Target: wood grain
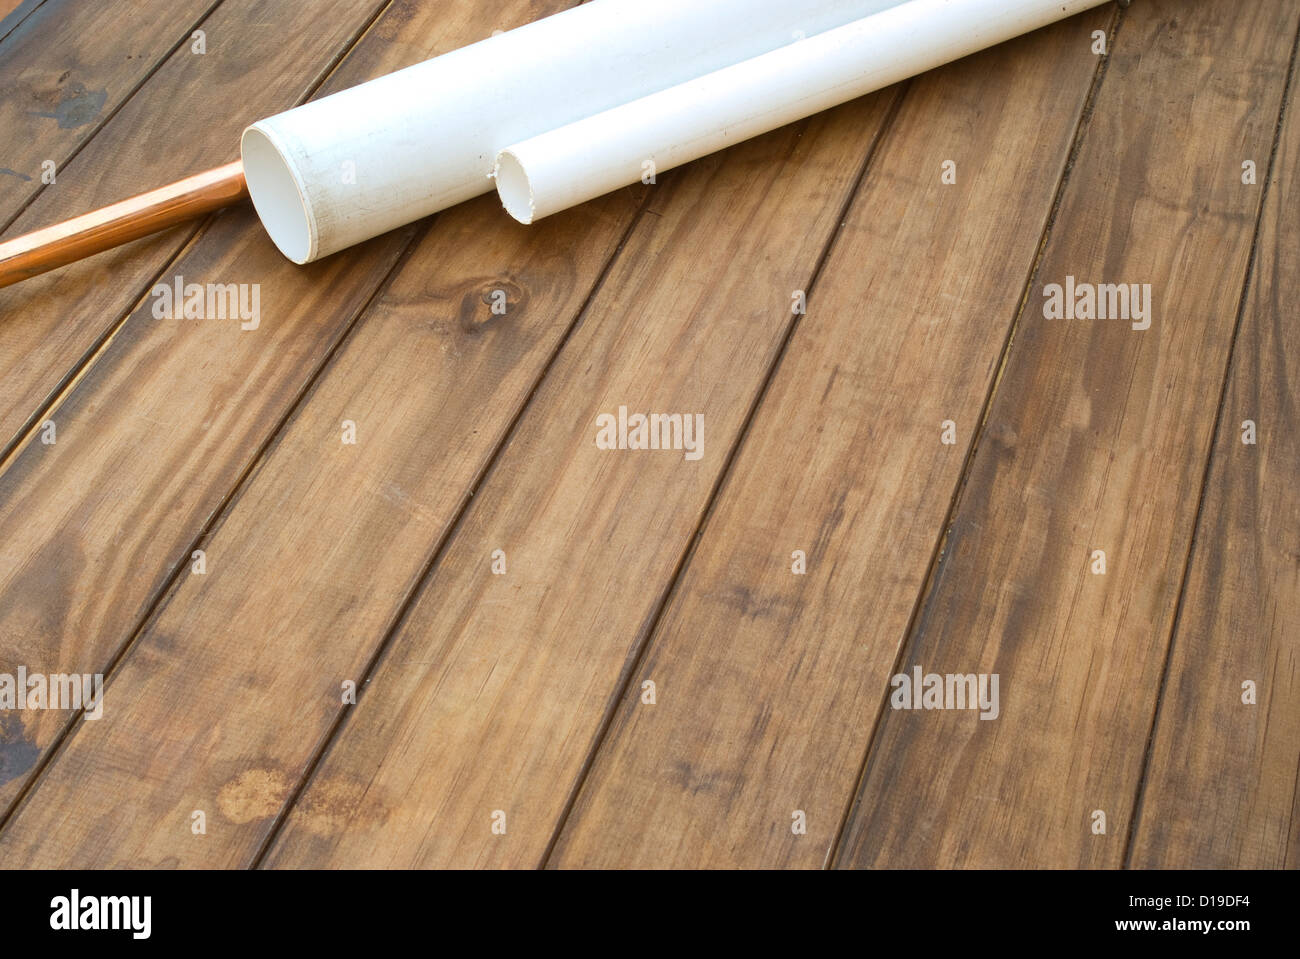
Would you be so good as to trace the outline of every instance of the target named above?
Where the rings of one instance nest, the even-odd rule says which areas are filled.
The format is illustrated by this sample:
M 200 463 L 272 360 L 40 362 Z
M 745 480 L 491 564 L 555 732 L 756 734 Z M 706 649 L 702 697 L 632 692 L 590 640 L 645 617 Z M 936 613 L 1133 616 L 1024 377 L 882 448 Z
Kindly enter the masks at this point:
M 0 477 L 0 673 L 22 664 L 34 672 L 104 672 L 176 574 L 187 567 L 196 542 L 395 263 L 415 231 L 408 228 L 301 269 L 281 258 L 247 209 L 225 214 L 169 268 L 167 279 L 256 285 L 260 293 L 260 324 L 246 331 L 238 320 L 155 320 L 153 296 L 142 301 L 52 415 L 58 443 L 46 445 L 33 435 Z M 465 43 L 482 34 L 471 0 L 431 7 L 413 2 L 390 8 L 329 81 L 342 87 Z M 0 736 L 6 756 L 0 806 L 10 806 L 40 757 L 70 720 L 61 712 L 28 710 L 11 718 Z M 537 14 L 536 4 L 521 1 L 501 14 L 522 22 Z M 8 292 L 42 284 L 41 277 Z M 340 51 L 318 51 L 325 60 Z
M 1130 9 L 1039 271 L 955 511 L 942 558 L 899 665 L 937 673 L 998 673 L 1001 717 L 985 723 L 969 710 L 885 710 L 848 828 L 840 864 L 852 866 L 1120 866 L 1188 548 L 1260 201 L 1260 190 L 1241 183 L 1242 161 L 1269 157 L 1299 9 L 1275 0 L 1235 4 L 1149 0 Z M 1088 283 L 1151 283 L 1154 315 L 1149 330 L 1134 330 L 1128 320 L 1044 320 L 1044 284 L 1064 282 L 1068 274 Z M 1098 549 L 1106 553 L 1105 575 L 1091 573 Z M 1094 834 L 1095 810 L 1105 814 L 1105 834 Z
M 831 236 L 896 91 L 892 89 L 660 176 L 645 215 L 487 477 L 354 710 L 293 811 L 266 862 L 276 866 L 534 866 L 540 863 L 595 734 L 677 564 L 791 320 L 792 291 L 805 287 Z M 596 418 L 623 405 L 632 410 L 704 415 L 703 456 L 687 460 L 684 450 L 601 450 L 595 444 Z M 495 550 L 504 551 L 505 573 L 490 571 Z M 504 836 L 492 833 L 496 810 L 506 815 Z M 350 799 L 343 809 L 329 801 L 340 794 Z
M 0 146 L 0 226 L 6 225 L 44 187 L 42 163 L 52 160 L 56 165 L 56 181 L 68 159 L 88 141 L 221 0 L 98 0 L 92 4 L 70 0 L 48 0 L 25 18 L 0 44 Z
M 42 192 L 8 231 L 9 237 L 25 233 L 237 158 L 240 131 L 250 121 L 296 104 L 318 85 L 336 59 L 382 4 L 382 0 L 315 0 L 310 4 L 270 4 L 253 0 L 227 0 L 205 24 L 207 53 L 195 55 L 188 45 L 177 51 L 119 113 L 68 163 L 60 167 L 56 184 Z M 196 222 L 106 253 L 0 291 L 0 461 L 10 452 L 87 363 L 115 327 L 147 293 L 155 278 L 201 228 Z
M 502 214 L 495 195 L 446 212 L 372 306 L 214 532 L 203 543 L 209 572 L 183 577 L 113 675 L 103 720 L 80 724 L 19 814 L 0 835 L 0 864 L 248 866 L 343 707 L 343 682 L 360 683 L 364 670 L 485 466 L 632 220 L 638 192 L 622 191 L 536 227 L 483 228 Z M 207 812 L 207 834 L 192 835 L 190 816 L 196 808 Z M 324 799 L 323 814 L 345 807 L 351 794 L 339 792 Z M 357 444 L 342 444 L 342 422 L 356 423 Z M 505 315 L 491 312 L 495 289 L 508 295 Z
M 841 234 L 694 552 L 623 701 L 550 861 L 556 866 L 657 868 L 821 866 L 830 854 L 893 666 L 1034 258 L 1084 104 L 1099 69 L 1090 34 L 1109 25 L 1110 11 L 1094 11 L 917 79 Z M 650 707 L 638 698 L 642 681 L 656 682 L 659 701 Z M 960 444 L 941 443 L 943 421 L 956 421 Z M 791 573 L 795 549 L 807 555 L 807 573 Z M 956 183 L 942 182 L 944 161 L 956 163 Z M 796 809 L 804 814 L 806 833 L 791 831 Z
M 1300 832 L 1296 821 L 1300 751 L 1300 504 L 1295 487 L 1300 473 L 1300 405 L 1294 385 L 1300 381 L 1300 333 L 1293 308 L 1300 296 L 1300 76 L 1293 74 L 1285 121 L 1260 227 L 1257 255 L 1215 443 L 1212 464 L 1158 716 L 1130 864 L 1140 868 L 1297 868 L 1300 864 Z M 1242 443 L 1247 419 L 1256 424 L 1256 444 Z M 1256 684 L 1256 704 L 1243 703 L 1245 681 Z

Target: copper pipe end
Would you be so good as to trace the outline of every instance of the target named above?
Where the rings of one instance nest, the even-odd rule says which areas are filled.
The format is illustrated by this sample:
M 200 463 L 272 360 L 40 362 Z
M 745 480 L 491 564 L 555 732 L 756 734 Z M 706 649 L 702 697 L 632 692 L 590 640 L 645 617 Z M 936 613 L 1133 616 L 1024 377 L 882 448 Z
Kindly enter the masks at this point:
M 0 243 L 0 287 L 4 287 L 238 202 L 248 196 L 241 161 L 234 161 L 57 224 Z

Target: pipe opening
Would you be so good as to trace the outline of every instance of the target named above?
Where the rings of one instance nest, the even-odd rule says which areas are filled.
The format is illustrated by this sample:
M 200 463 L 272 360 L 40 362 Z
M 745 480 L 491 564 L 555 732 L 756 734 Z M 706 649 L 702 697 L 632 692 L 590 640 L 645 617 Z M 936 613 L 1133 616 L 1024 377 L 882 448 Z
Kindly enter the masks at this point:
M 505 209 L 515 219 L 524 224 L 531 224 L 535 211 L 532 185 L 522 164 L 515 155 L 506 150 L 497 155 L 494 177 L 498 193 Z
M 306 202 L 297 180 L 280 151 L 269 136 L 254 126 L 244 130 L 241 142 L 242 163 L 249 193 L 258 216 L 271 239 L 284 255 L 295 263 L 304 264 L 313 258 L 315 251 L 312 222 Z

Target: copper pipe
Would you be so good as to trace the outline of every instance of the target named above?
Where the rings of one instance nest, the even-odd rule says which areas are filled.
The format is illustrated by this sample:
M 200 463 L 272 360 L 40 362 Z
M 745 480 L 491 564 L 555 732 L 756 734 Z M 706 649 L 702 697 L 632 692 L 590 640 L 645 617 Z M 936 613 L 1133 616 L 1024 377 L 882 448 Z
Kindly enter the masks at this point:
M 241 161 L 234 161 L 57 224 L 0 243 L 0 287 L 4 287 L 238 202 L 248 195 Z

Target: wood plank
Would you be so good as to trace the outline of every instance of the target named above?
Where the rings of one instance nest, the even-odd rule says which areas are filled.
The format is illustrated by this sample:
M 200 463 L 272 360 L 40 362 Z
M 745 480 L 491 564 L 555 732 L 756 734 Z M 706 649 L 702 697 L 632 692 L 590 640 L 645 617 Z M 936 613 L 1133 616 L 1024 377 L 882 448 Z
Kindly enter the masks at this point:
M 24 665 L 32 672 L 104 673 L 174 577 L 188 567 L 194 545 L 394 265 L 416 230 L 409 227 L 308 267 L 296 267 L 278 255 L 249 210 L 227 212 L 167 271 L 188 281 L 256 284 L 260 292 L 261 325 L 247 332 L 238 321 L 155 320 L 152 296 L 140 304 L 53 413 L 58 442 L 47 446 L 34 436 L 20 449 L 0 479 L 0 667 Z M 474 0 L 457 0 L 434 6 L 412 0 L 389 8 L 326 85 L 346 85 L 474 40 L 483 28 Z M 4 780 L 0 785 L 0 807 L 10 807 L 38 760 L 63 729 L 79 721 L 52 710 L 26 710 L 3 729 Z M 517 25 L 539 16 L 537 4 L 520 0 L 498 12 L 504 24 Z
M 222 521 L 203 544 L 209 572 L 183 577 L 112 676 L 103 719 L 80 725 L 0 838 L 0 864 L 229 867 L 251 864 L 279 812 L 339 715 L 344 680 L 357 682 L 513 420 L 633 219 L 639 191 L 622 191 L 530 229 L 504 221 L 495 195 L 445 213 L 360 323 Z M 207 812 L 207 834 L 196 838 L 189 818 L 196 808 Z M 357 424 L 357 445 L 342 445 L 340 424 L 347 419 Z M 507 291 L 507 314 L 492 314 L 492 292 Z
M 1300 300 L 1300 80 L 1294 66 L 1284 128 L 1271 173 L 1249 293 L 1237 339 L 1207 487 L 1153 739 L 1145 787 L 1134 832 L 1131 865 L 1142 868 L 1297 868 L 1300 864 L 1300 832 L 1295 821 L 1300 755 L 1300 516 L 1295 484 L 1300 474 L 1300 416 L 1294 384 L 1300 381 L 1300 336 L 1291 305 Z M 1256 684 L 1256 704 L 1243 703 L 1245 681 Z M 1256 425 L 1255 444 L 1242 443 L 1247 419 Z
M 549 862 L 557 866 L 656 868 L 821 866 L 829 856 L 856 782 L 877 709 L 937 542 L 972 437 L 1022 295 L 1089 90 L 1100 70 L 1090 34 L 1113 20 L 1110 10 L 1091 12 L 922 77 L 915 84 L 852 210 L 698 544 L 676 587 Z M 944 445 L 941 423 L 959 423 L 960 444 Z M 638 695 L 643 681 L 657 684 L 657 703 L 645 706 Z M 795 549 L 806 554 L 807 573 L 792 573 Z M 956 183 L 941 182 L 946 160 L 956 163 Z M 794 811 L 802 812 L 806 833 L 792 831 Z
M 3 27 L 3 22 L 11 16 L 20 7 L 26 8 L 20 14 L 21 17 L 31 12 L 35 5 L 33 0 L 0 0 L 0 27 Z
M 36 8 L 46 1 L 44 0 L 0 0 L 0 41 L 2 41 L 28 17 Z
M 195 55 L 188 45 L 177 51 L 141 90 L 72 161 L 60 167 L 56 185 L 44 191 L 9 230 L 13 235 L 40 227 L 236 158 L 240 131 L 250 121 L 300 102 L 317 86 L 336 59 L 382 5 L 382 0 L 321 0 L 313 5 L 260 3 L 255 0 L 228 0 L 205 24 L 207 53 Z M 0 291 L 0 460 L 17 445 L 133 306 L 145 295 L 157 276 L 200 228 L 197 222 L 137 242 Z
M 21 209 L 44 188 L 42 164 L 47 160 L 56 163 L 56 180 L 69 158 L 98 132 L 107 120 L 222 0 L 101 0 L 92 4 L 70 0 L 49 0 L 38 8 L 25 11 L 27 15 L 0 44 L 0 129 L 6 132 L 0 148 L 0 225 L 7 226 Z
M 693 531 L 759 388 L 789 327 L 792 291 L 805 287 L 834 231 L 896 92 L 890 90 L 662 175 L 628 244 L 491 470 L 365 690 L 266 858 L 272 866 L 532 866 L 540 862 L 598 727 Z M 601 450 L 595 445 L 596 417 L 619 408 L 704 415 L 701 458 L 688 460 L 683 449 L 648 452 Z M 506 810 L 507 835 L 493 835 L 492 816 Z M 504 550 L 505 574 L 491 573 L 492 553 Z
M 1299 10 L 1283 0 L 1231 4 L 1150 0 L 1130 8 L 1046 250 L 954 515 L 942 557 L 899 666 L 939 674 L 999 674 L 1000 716 L 986 723 L 969 710 L 885 710 L 847 829 L 841 866 L 1120 866 L 1196 511 L 1261 194 L 1240 182 L 1243 159 L 1268 160 Z M 1045 287 L 1069 276 L 1083 283 L 1152 283 L 1150 328 L 1136 331 L 1129 319 L 1044 319 Z M 1093 550 L 1105 550 L 1106 572 L 1097 575 Z

